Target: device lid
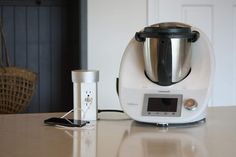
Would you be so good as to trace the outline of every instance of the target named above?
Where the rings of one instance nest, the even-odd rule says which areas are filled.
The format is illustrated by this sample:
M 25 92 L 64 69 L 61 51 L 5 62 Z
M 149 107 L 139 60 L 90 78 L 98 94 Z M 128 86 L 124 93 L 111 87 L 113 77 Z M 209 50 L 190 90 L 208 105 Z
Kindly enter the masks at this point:
M 146 38 L 185 38 L 189 40 L 190 42 L 194 42 L 198 39 L 199 35 L 199 32 L 195 31 L 191 31 L 191 26 L 185 24 L 172 22 L 168 22 L 170 23 L 162 23 L 155 25 L 149 26 L 144 28 L 144 30 L 136 33 L 135 35 L 135 39 L 140 42 L 144 42 Z

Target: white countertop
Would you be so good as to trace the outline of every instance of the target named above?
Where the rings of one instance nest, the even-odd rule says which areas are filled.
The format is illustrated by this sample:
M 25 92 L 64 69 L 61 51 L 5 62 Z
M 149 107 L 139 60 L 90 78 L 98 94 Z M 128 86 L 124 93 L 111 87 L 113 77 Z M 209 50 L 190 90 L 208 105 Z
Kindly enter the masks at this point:
M 236 155 L 236 107 L 216 107 L 208 109 L 208 116 L 205 123 L 196 126 L 174 127 L 162 128 L 150 125 L 141 124 L 131 120 L 123 119 L 125 116 L 120 113 L 101 113 L 100 118 L 97 122 L 85 127 L 78 129 L 68 129 L 49 126 L 44 125 L 43 120 L 52 117 L 63 115 L 63 113 L 28 114 L 0 115 L 0 156 L 3 157 L 63 157 L 114 157 L 152 157 L 156 156 L 167 157 L 232 157 Z

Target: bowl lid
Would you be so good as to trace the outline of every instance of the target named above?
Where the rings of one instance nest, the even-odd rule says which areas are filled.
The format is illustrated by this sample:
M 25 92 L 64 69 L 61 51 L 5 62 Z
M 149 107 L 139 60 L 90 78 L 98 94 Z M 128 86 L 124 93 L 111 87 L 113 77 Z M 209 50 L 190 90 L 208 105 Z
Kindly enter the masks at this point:
M 180 38 L 189 38 L 190 35 L 191 37 L 191 26 L 182 23 L 172 22 L 168 22 L 166 23 L 162 23 L 154 25 L 147 27 L 144 28 L 143 33 L 146 34 L 146 37 L 168 37 L 173 38 L 171 37 Z

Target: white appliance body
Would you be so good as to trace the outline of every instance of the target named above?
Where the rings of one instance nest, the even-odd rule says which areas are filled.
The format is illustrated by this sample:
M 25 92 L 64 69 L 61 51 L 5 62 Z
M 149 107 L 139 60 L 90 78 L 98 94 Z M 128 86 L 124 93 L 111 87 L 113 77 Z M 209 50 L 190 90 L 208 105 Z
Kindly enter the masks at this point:
M 133 38 L 128 45 L 123 55 L 120 67 L 119 78 L 119 99 L 124 112 L 130 116 L 133 119 L 140 122 L 163 124 L 171 124 L 190 123 L 202 120 L 206 117 L 208 104 L 211 93 L 214 71 L 214 57 L 211 45 L 206 35 L 200 30 L 195 28 L 193 29 L 199 31 L 200 35 L 199 39 L 194 44 L 193 42 L 192 47 L 191 72 L 185 79 L 175 84 L 168 86 L 161 86 L 152 82 L 145 76 L 144 69 L 143 48 L 143 44 L 137 41 Z M 159 107 L 152 107 L 156 101 L 161 101 L 163 100 L 170 100 L 173 104 L 168 111 Z M 193 100 L 195 104 L 194 108 L 190 109 L 186 107 L 186 101 Z

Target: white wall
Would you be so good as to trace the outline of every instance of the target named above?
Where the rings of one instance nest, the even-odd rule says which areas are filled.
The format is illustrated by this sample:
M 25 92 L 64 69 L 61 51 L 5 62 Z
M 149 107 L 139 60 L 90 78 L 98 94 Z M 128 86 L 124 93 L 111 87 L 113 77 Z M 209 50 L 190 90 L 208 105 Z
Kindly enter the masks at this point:
M 119 67 L 122 55 L 130 39 L 134 36 L 135 32 L 141 29 L 146 25 L 147 21 L 147 4 L 146 0 L 88 0 L 88 69 L 94 69 L 100 71 L 100 79 L 98 85 L 98 109 L 120 109 L 120 106 L 117 94 L 116 93 L 116 78 L 118 77 Z
M 215 76 L 212 96 L 211 101 L 212 102 L 211 106 L 235 106 L 236 104 L 236 40 L 236 0 L 149 0 L 149 4 L 151 11 L 149 8 L 149 23 L 163 22 L 170 21 L 177 21 L 181 22 L 188 23 L 199 28 L 204 31 L 209 38 L 213 46 L 215 57 Z

